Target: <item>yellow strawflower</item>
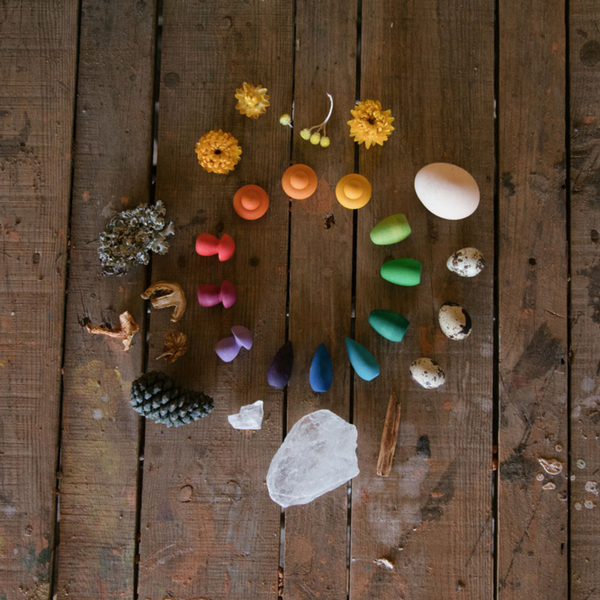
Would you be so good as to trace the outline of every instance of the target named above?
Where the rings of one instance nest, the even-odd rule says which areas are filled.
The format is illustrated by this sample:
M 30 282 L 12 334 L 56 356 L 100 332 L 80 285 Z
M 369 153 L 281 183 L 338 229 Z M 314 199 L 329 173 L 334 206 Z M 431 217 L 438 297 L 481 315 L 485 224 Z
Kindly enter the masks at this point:
M 382 145 L 388 138 L 394 129 L 391 124 L 394 120 L 389 109 L 383 112 L 380 101 L 370 100 L 366 100 L 358 103 L 356 108 L 350 112 L 354 118 L 347 123 L 350 125 L 350 137 L 354 137 L 354 141 L 360 144 L 364 142 L 367 149 L 374 144 Z
M 270 106 L 269 97 L 266 93 L 267 89 L 260 86 L 255 86 L 244 81 L 241 88 L 237 89 L 235 96 L 238 101 L 235 108 L 242 114 L 250 118 L 256 119 L 262 114 L 266 114 L 266 108 Z
M 199 163 L 205 171 L 210 173 L 227 174 L 234 169 L 236 164 L 241 160 L 242 148 L 238 145 L 238 140 L 229 133 L 225 133 L 221 130 L 212 130 L 201 137 L 201 139 L 196 143 L 195 148 Z

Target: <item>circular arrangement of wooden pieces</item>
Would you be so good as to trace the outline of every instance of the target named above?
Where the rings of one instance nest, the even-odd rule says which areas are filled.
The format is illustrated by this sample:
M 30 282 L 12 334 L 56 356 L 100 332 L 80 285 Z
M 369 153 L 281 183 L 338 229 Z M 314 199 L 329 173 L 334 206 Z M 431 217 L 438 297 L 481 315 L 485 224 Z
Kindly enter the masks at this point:
M 439 217 L 452 220 L 462 219 L 472 214 L 479 204 L 479 188 L 471 175 L 459 167 L 444 163 L 434 163 L 422 168 L 415 177 L 415 191 L 426 208 Z M 371 200 L 372 190 L 370 182 L 362 175 L 352 173 L 340 178 L 335 190 L 336 198 L 342 206 L 354 211 L 363 207 Z M 282 176 L 282 188 L 291 199 L 302 200 L 309 198 L 317 190 L 318 178 L 311 166 L 296 164 L 289 167 Z M 234 211 L 243 219 L 254 220 L 263 216 L 269 208 L 269 199 L 266 191 L 258 185 L 248 184 L 238 189 L 233 198 Z M 383 279 L 398 286 L 413 287 L 421 284 L 421 261 L 411 258 L 396 258 L 382 263 L 379 273 Z M 470 315 L 459 304 L 447 302 L 439 310 L 439 325 L 445 335 L 452 340 L 465 340 L 473 330 Z M 386 340 L 397 343 L 403 340 L 409 327 L 409 320 L 399 312 L 377 309 L 371 312 L 368 319 L 372 328 Z M 391 245 L 401 242 L 411 234 L 411 228 L 405 215 L 398 213 L 384 218 L 371 229 L 370 238 L 374 245 Z M 354 339 L 346 338 L 346 349 L 349 360 L 356 374 L 365 381 L 372 381 L 381 373 L 378 361 L 368 349 Z M 329 391 L 333 381 L 333 367 L 330 355 L 325 344 L 320 344 L 316 350 L 310 366 L 309 381 L 313 392 L 322 393 Z M 293 365 L 293 344 L 289 339 L 276 353 L 268 370 L 267 379 L 270 386 L 282 390 L 290 381 Z M 225 309 L 233 306 L 238 298 L 235 285 L 226 280 L 219 286 L 205 284 L 198 287 L 198 303 L 205 308 L 222 304 Z M 464 248 L 452 255 L 447 262 L 448 269 L 463 277 L 473 277 L 483 270 L 485 262 L 480 251 L 475 248 Z M 235 253 L 235 241 L 225 233 L 220 239 L 204 232 L 196 239 L 196 252 L 202 256 L 218 256 L 220 261 L 228 261 Z M 223 362 L 230 362 L 238 356 L 241 348 L 250 349 L 252 345 L 252 334 L 246 327 L 236 326 L 231 329 L 232 336 L 218 341 L 214 349 Z M 429 358 L 423 357 L 413 362 L 410 370 L 412 378 L 421 386 L 430 389 L 443 385 L 446 376 L 440 366 Z

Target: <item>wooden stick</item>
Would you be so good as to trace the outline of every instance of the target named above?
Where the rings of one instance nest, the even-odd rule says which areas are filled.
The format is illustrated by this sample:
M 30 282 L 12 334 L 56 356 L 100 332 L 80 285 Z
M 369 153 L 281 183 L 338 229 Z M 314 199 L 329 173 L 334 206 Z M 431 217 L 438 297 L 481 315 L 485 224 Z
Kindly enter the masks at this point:
M 401 405 L 393 391 L 390 397 L 385 421 L 381 439 L 380 451 L 377 466 L 377 475 L 383 477 L 388 477 L 390 473 L 395 452 L 401 416 Z

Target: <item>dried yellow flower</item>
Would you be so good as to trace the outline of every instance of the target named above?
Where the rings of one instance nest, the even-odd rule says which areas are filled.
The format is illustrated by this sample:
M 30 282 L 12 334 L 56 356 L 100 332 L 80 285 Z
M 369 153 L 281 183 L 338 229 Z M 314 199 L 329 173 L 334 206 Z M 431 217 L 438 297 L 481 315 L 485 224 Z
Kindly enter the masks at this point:
M 374 144 L 382 145 L 388 138 L 394 129 L 391 124 L 394 120 L 389 109 L 383 112 L 380 101 L 370 100 L 366 100 L 359 103 L 351 113 L 354 118 L 347 123 L 350 125 L 350 137 L 354 137 L 354 141 L 360 144 L 364 142 L 367 149 Z
M 236 164 L 241 160 L 242 149 L 239 145 L 238 140 L 229 133 L 225 133 L 221 130 L 212 130 L 204 135 L 195 145 L 195 151 L 197 155 L 199 163 L 203 169 L 210 173 L 227 174 L 234 169 Z
M 269 97 L 267 94 L 267 89 L 260 86 L 255 86 L 244 81 L 241 88 L 237 89 L 235 96 L 238 101 L 235 108 L 243 115 L 256 119 L 262 114 L 266 114 L 266 108 L 270 106 Z

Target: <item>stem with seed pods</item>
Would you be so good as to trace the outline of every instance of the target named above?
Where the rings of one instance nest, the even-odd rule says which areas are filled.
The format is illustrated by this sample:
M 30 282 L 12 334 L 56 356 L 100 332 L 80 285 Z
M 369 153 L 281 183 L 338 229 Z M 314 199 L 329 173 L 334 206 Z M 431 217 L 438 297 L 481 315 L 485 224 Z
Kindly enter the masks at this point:
M 323 147 L 329 146 L 330 141 L 326 134 L 326 125 L 330 118 L 333 110 L 333 99 L 331 94 L 327 93 L 330 103 L 329 111 L 326 118 L 322 123 L 309 128 L 303 129 L 300 133 L 301 137 L 315 145 L 319 144 Z

